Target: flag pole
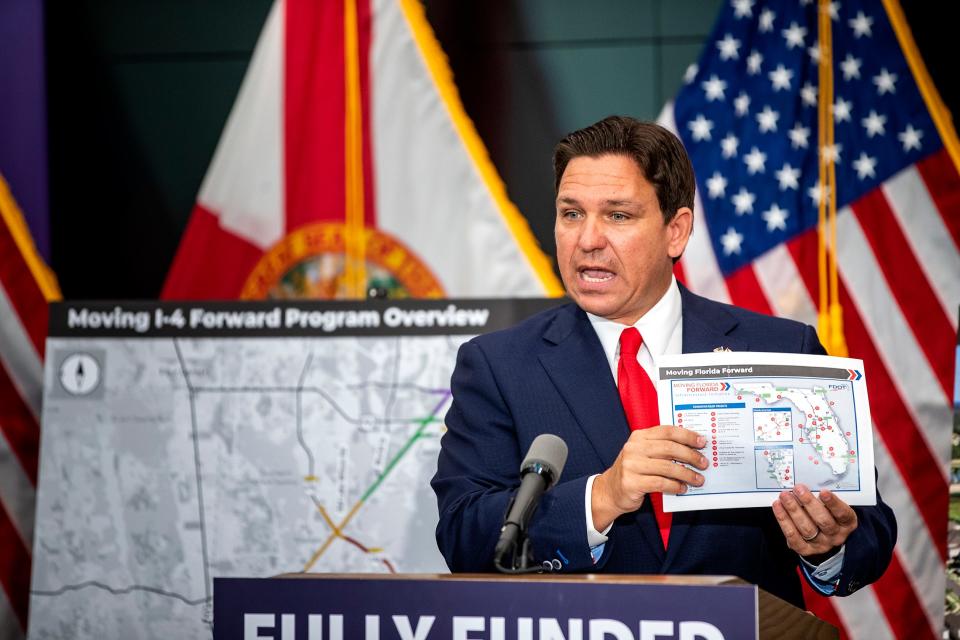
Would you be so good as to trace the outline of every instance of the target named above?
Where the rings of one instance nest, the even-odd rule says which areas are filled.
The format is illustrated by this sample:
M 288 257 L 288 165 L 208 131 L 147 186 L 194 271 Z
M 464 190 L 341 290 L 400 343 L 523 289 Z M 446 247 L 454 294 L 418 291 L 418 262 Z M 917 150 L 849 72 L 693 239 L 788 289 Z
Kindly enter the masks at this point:
M 829 0 L 818 0 L 818 21 L 820 58 L 819 63 L 819 91 L 818 106 L 819 124 L 818 139 L 819 143 L 820 193 L 818 231 L 820 294 L 818 328 L 821 339 L 825 341 L 827 350 L 832 355 L 845 357 L 848 353 L 843 328 L 843 314 L 839 299 L 839 283 L 837 257 L 837 219 L 836 150 L 833 109 L 833 62 L 832 29 Z M 829 244 L 826 238 L 829 232 Z
M 344 0 L 345 57 L 345 176 L 346 184 L 345 195 L 345 264 L 344 275 L 349 297 L 363 300 L 366 296 L 366 244 L 363 157 L 362 114 L 357 7 L 357 0 Z

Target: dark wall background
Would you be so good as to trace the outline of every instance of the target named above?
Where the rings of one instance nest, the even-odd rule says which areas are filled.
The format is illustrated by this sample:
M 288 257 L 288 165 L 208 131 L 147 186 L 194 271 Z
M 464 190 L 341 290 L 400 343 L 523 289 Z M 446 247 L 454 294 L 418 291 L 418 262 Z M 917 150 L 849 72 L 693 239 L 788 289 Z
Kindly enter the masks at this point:
M 52 264 L 67 298 L 152 298 L 157 296 L 272 0 L 77 0 L 46 3 Z M 549 152 L 562 134 L 615 112 L 653 119 L 679 86 L 684 69 L 695 60 L 723 0 L 426 0 L 428 17 L 448 55 L 468 114 L 472 117 L 513 197 L 547 252 L 552 254 L 553 194 Z M 953 23 L 944 17 L 942 4 L 917 1 L 903 3 L 912 30 L 942 96 L 954 113 L 958 113 L 960 87 L 951 72 Z

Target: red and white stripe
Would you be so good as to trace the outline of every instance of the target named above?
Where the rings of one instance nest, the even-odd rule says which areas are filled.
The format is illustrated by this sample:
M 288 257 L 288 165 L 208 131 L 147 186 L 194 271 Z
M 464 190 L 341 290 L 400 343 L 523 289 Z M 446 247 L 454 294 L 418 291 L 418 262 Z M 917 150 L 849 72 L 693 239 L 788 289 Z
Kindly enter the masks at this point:
M 28 617 L 31 553 L 33 535 L 39 442 L 39 422 L 42 393 L 42 362 L 47 323 L 47 301 L 33 276 L 17 242 L 4 217 L 0 217 L 0 638 L 25 638 Z M 8 217 L 19 212 L 4 212 Z
M 838 213 L 838 262 L 845 335 L 851 356 L 864 359 L 875 427 L 875 453 L 880 493 L 898 516 L 899 537 L 891 567 L 879 582 L 847 598 L 825 599 L 808 593 L 808 605 L 823 618 L 836 622 L 850 638 L 937 637 L 943 629 L 951 401 L 960 281 L 960 179 L 945 149 L 890 178 L 878 189 Z M 818 291 L 816 231 L 809 231 L 772 250 L 726 279 L 719 271 L 709 239 L 702 207 L 697 208 L 700 221 L 680 265 L 689 287 L 697 293 L 759 311 L 815 324 Z

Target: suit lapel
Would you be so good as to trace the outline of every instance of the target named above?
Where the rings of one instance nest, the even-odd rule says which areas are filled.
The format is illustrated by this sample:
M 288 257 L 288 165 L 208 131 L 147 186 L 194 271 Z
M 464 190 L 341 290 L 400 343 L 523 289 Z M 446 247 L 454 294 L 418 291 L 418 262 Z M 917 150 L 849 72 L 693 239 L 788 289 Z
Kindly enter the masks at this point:
M 573 305 L 568 305 L 544 333 L 544 339 L 549 345 L 539 358 L 548 375 L 571 411 L 584 434 L 595 450 L 605 468 L 612 465 L 629 434 L 629 430 L 616 387 L 601 345 L 584 312 Z
M 746 341 L 732 335 L 739 321 L 720 304 L 693 294 L 681 285 L 683 336 L 682 353 L 711 352 L 718 348 L 727 348 L 733 351 L 749 351 L 749 346 Z M 674 512 L 666 557 L 662 570 L 667 571 L 681 553 L 681 547 L 691 528 L 695 527 L 700 515 L 698 511 Z
M 544 333 L 544 338 L 550 345 L 539 357 L 540 361 L 585 435 L 599 456 L 604 468 L 609 468 L 614 462 L 630 433 L 618 392 L 600 342 L 585 313 L 571 304 L 561 313 Z M 649 547 L 660 563 L 664 561 L 665 554 L 657 525 L 651 508 L 646 504 L 634 516 Z

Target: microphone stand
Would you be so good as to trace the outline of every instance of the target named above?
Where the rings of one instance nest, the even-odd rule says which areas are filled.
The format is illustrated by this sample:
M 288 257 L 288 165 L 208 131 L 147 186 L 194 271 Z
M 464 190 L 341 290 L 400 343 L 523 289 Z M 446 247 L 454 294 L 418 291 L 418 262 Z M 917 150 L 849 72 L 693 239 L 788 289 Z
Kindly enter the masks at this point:
M 494 561 L 495 568 L 500 572 L 506 574 L 523 574 L 540 573 L 544 572 L 544 566 L 536 565 L 530 546 L 530 541 L 525 528 L 514 522 L 506 522 L 504 527 L 516 527 L 518 532 L 516 540 L 511 546 L 508 553 L 500 554 Z M 509 564 L 505 564 L 503 560 L 509 560 Z

